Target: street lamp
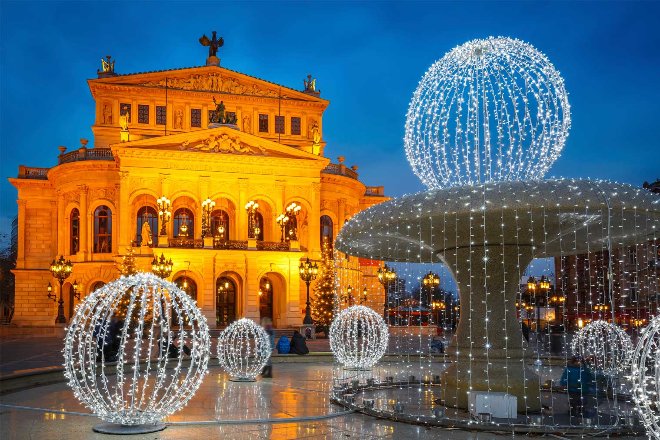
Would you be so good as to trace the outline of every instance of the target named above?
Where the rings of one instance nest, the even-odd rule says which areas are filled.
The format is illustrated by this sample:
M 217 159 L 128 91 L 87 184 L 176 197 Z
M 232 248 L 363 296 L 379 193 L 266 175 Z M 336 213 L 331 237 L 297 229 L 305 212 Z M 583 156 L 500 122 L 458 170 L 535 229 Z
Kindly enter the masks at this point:
M 259 226 L 256 219 L 256 213 L 259 206 L 257 202 L 251 200 L 244 206 L 248 214 L 248 238 L 253 239 L 258 237 L 260 231 Z
M 299 269 L 299 273 L 301 278 L 306 284 L 306 290 L 307 294 L 306 299 L 306 306 L 305 317 L 302 324 L 307 324 L 311 325 L 313 322 L 311 315 L 311 310 L 309 298 L 309 288 L 311 281 L 317 278 L 318 272 L 318 266 L 316 262 L 312 263 L 307 256 L 306 261 L 300 263 Z
M 366 286 L 365 286 L 362 292 L 362 297 L 360 303 L 361 304 L 365 304 L 367 301 L 368 291 Z
M 297 233 L 297 225 L 296 218 L 299 214 L 301 210 L 301 206 L 294 202 L 293 202 L 286 207 L 286 215 L 288 219 L 289 226 L 288 233 L 286 240 L 294 240 L 294 241 L 298 240 Z
M 281 229 L 281 242 L 285 242 L 285 229 L 286 225 L 289 220 L 289 217 L 285 214 L 280 214 L 276 219 L 276 220 L 279 225 Z
M 55 323 L 66 323 L 66 318 L 64 314 L 63 285 L 64 281 L 70 276 L 73 266 L 70 260 L 65 260 L 62 254 L 57 260 L 53 260 L 50 266 L 50 270 L 54 278 L 56 278 L 59 282 L 60 289 L 59 289 L 58 312 Z M 48 297 L 54 300 L 56 295 L 52 295 L 52 287 L 49 282 Z
M 202 202 L 203 221 L 202 238 L 208 235 L 212 235 L 211 226 L 211 214 L 213 210 L 217 203 L 208 198 Z
M 379 281 L 384 287 L 385 294 L 384 305 L 384 317 L 386 322 L 389 322 L 388 318 L 389 294 L 390 286 L 396 281 L 397 277 L 396 271 L 392 268 L 389 268 L 386 263 L 384 266 L 378 269 L 377 273 Z
M 349 307 L 353 305 L 353 299 L 352 295 L 353 291 L 353 288 L 349 285 L 347 288 L 347 304 Z
M 163 236 L 167 235 L 166 228 L 166 223 L 170 220 L 171 216 L 171 210 L 170 212 L 171 203 L 169 199 L 162 195 L 157 201 L 157 205 L 159 209 L 158 216 L 159 214 L 159 221 L 161 226 L 159 235 Z
M 173 268 L 173 263 L 170 257 L 168 262 L 162 253 L 158 259 L 155 255 L 152 261 L 152 272 L 159 277 L 164 279 L 170 276 L 172 272 Z

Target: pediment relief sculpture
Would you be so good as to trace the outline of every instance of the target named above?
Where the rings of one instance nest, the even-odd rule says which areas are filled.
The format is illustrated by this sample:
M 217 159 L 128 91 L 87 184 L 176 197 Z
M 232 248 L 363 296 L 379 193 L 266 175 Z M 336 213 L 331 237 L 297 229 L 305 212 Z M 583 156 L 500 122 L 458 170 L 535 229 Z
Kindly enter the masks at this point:
M 278 97 L 278 92 L 273 89 L 266 89 L 254 84 L 246 84 L 233 77 L 223 75 L 219 73 L 213 73 L 205 75 L 192 75 L 186 78 L 170 78 L 147 82 L 140 85 L 154 87 L 166 87 L 174 89 L 190 90 L 228 93 L 233 94 L 273 97 Z M 286 99 L 286 94 L 281 96 Z
M 265 155 L 267 154 L 266 149 L 260 146 L 252 146 L 240 141 L 239 137 L 233 138 L 225 133 L 216 135 L 212 135 L 205 139 L 197 140 L 190 140 L 184 141 L 181 145 L 181 150 L 190 150 L 208 152 L 228 153 L 237 154 L 256 154 Z

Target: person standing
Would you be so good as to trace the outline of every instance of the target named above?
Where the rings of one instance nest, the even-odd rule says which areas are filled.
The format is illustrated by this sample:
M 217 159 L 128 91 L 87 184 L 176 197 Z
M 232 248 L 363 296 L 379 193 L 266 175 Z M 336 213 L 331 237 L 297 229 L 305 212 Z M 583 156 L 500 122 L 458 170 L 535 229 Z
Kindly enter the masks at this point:
M 269 348 L 271 352 L 271 356 L 275 345 L 274 336 L 274 332 L 271 318 L 265 317 L 261 320 L 261 324 L 264 329 L 269 336 Z M 262 378 L 272 378 L 272 358 L 269 356 L 268 360 L 262 371 Z

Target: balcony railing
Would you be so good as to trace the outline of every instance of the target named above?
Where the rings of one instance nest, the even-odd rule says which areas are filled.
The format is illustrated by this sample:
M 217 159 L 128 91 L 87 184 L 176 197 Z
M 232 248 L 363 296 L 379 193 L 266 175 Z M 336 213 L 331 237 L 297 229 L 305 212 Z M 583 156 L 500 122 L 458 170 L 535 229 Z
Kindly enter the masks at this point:
M 235 250 L 248 250 L 248 240 L 219 240 L 215 239 L 214 242 L 214 249 Z
M 331 163 L 325 167 L 322 171 L 322 173 L 340 175 L 354 179 L 358 181 L 358 173 L 350 168 L 342 164 L 335 164 Z
M 59 157 L 58 163 L 61 164 L 78 161 L 97 160 L 111 161 L 114 160 L 111 149 L 107 148 L 96 148 L 88 149 L 85 147 L 68 153 L 62 154 Z
M 32 167 L 22 166 L 24 165 L 19 165 L 19 170 L 18 179 L 30 179 L 47 180 L 47 173 L 49 170 L 49 168 Z
M 168 243 L 169 247 L 178 248 L 203 248 L 203 240 L 201 239 L 186 238 L 180 237 L 170 239 Z
M 168 243 L 168 247 L 173 248 L 200 249 L 204 248 L 203 240 L 190 238 L 177 237 L 169 239 Z M 248 250 L 248 240 L 226 240 L 214 239 L 213 245 L 213 249 L 220 250 Z M 260 241 L 257 241 L 257 245 L 256 249 L 262 251 L 289 251 L 290 249 L 289 243 Z M 137 248 L 137 242 L 132 242 L 133 246 Z
M 384 186 L 367 186 L 365 192 L 365 196 L 385 197 L 384 190 Z

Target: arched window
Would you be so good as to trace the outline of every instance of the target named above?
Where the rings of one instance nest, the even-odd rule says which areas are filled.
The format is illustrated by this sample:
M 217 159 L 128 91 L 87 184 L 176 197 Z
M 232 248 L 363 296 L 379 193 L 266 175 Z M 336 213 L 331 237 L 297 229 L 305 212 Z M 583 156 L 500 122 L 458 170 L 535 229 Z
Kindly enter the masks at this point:
M 333 228 L 333 222 L 330 216 L 326 215 L 322 215 L 320 219 L 320 241 L 322 246 L 326 239 L 330 246 L 332 246 L 334 233 Z
M 299 232 L 297 222 L 297 216 L 290 216 L 285 226 L 285 240 L 289 241 L 292 240 L 299 240 Z
M 157 246 L 158 220 L 158 215 L 156 209 L 150 206 L 144 206 L 137 211 L 136 225 L 137 229 L 136 234 L 136 241 L 138 245 L 142 245 L 144 238 L 142 235 L 143 226 L 145 222 L 148 224 L 151 231 L 151 235 L 153 246 Z M 147 242 L 143 244 L 148 244 L 148 240 Z
M 112 214 L 110 208 L 104 205 L 100 205 L 94 212 L 94 253 L 112 253 Z
M 255 214 L 256 220 L 257 225 L 259 229 L 259 233 L 255 236 L 258 241 L 263 241 L 264 239 L 264 222 L 262 214 L 260 212 L 256 212 Z
M 232 279 L 225 277 L 217 278 L 216 285 L 216 327 L 225 327 L 227 326 L 236 319 L 236 286 Z
M 173 237 L 186 237 L 193 238 L 195 237 L 194 230 L 194 216 L 191 210 L 184 208 L 180 208 L 175 211 L 174 215 L 173 226 Z
M 218 237 L 224 240 L 228 240 L 230 236 L 229 233 L 229 216 L 227 212 L 223 210 L 214 210 L 211 215 L 211 232 L 214 237 Z
M 75 207 L 70 214 L 70 255 L 74 255 L 78 253 L 79 249 L 80 241 L 80 219 L 79 210 Z
M 105 285 L 105 283 L 101 281 L 96 281 L 98 282 L 93 283 L 90 289 L 90 292 L 88 293 L 91 293 L 101 288 Z
M 260 286 L 258 294 L 259 296 L 259 301 L 260 319 L 267 318 L 273 319 L 273 284 L 271 280 L 267 277 L 262 277 L 260 281 Z

